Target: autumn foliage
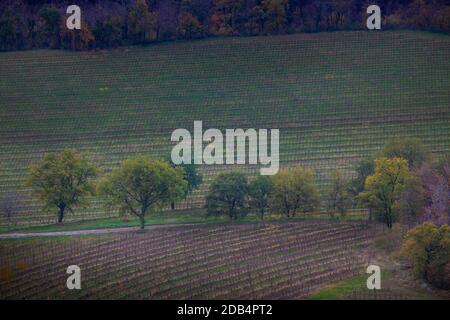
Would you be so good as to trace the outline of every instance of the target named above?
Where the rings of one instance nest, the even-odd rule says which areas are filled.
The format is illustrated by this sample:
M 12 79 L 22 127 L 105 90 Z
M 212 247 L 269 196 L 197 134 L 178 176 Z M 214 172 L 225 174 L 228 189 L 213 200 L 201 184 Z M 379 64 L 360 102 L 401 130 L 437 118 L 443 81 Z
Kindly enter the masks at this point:
M 434 224 L 427 222 L 409 231 L 402 248 L 402 253 L 411 263 L 416 274 L 435 286 L 444 289 L 450 289 L 450 226 L 444 225 L 439 228 Z
M 69 32 L 65 29 L 66 3 L 62 1 L 53 1 L 51 6 L 43 3 L 40 9 L 38 0 L 33 6 L 26 0 L 16 1 L 8 0 L 0 2 L 0 50 L 16 50 L 36 48 L 58 48 L 76 50 L 111 47 L 120 45 L 149 43 L 154 41 L 180 38 L 187 39 L 209 36 L 236 36 L 259 35 L 362 29 L 366 29 L 367 7 L 373 3 L 356 0 L 327 0 L 323 1 L 309 0 L 304 1 L 290 0 L 186 0 L 178 1 L 152 0 L 138 0 L 104 1 L 107 5 L 86 3 L 82 4 L 83 14 L 83 31 Z M 450 33 L 450 6 L 448 1 L 441 0 L 431 1 L 415 0 L 399 2 L 381 1 L 377 3 L 382 9 L 382 29 L 407 28 Z

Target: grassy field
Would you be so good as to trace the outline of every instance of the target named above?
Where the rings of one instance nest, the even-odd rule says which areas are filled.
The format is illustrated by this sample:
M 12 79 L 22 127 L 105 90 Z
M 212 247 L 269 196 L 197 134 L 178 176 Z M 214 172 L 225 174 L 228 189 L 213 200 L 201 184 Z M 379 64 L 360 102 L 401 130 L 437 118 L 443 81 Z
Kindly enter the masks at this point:
M 318 185 L 324 190 L 334 169 L 340 169 L 350 176 L 357 160 L 380 148 L 390 138 L 400 136 L 416 136 L 424 140 L 434 153 L 450 152 L 450 37 L 422 32 L 336 32 L 265 37 L 208 39 L 199 41 L 166 43 L 144 47 L 126 47 L 113 50 L 88 52 L 42 51 L 0 53 L 0 196 L 12 192 L 25 199 L 26 205 L 11 222 L 1 217 L 0 225 L 14 224 L 20 226 L 53 223 L 54 216 L 41 212 L 39 205 L 29 198 L 29 191 L 24 185 L 27 166 L 39 160 L 45 152 L 71 147 L 87 152 L 92 160 L 107 170 L 116 166 L 121 160 L 136 154 L 147 154 L 153 157 L 167 155 L 171 150 L 170 133 L 177 128 L 193 129 L 193 120 L 203 120 L 204 128 L 279 128 L 281 166 L 300 164 L 316 169 Z M 94 198 L 90 207 L 68 214 L 68 222 L 116 216 L 116 212 L 105 212 L 100 199 Z M 202 206 L 202 197 L 209 182 L 219 171 L 230 169 L 214 166 L 203 166 L 200 170 L 205 176 L 205 184 L 179 207 L 194 208 Z M 252 174 L 259 170 L 254 166 L 234 166 Z

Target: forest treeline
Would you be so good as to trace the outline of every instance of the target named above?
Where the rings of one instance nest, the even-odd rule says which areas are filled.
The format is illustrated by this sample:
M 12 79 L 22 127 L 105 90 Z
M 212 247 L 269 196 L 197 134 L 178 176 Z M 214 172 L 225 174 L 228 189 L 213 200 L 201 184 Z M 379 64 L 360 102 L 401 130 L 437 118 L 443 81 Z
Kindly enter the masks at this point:
M 41 48 L 83 50 L 150 43 L 156 41 L 200 38 L 212 36 L 245 36 L 327 31 L 365 29 L 367 16 L 366 10 L 369 5 L 376 4 L 380 6 L 382 17 L 382 29 L 406 28 L 450 33 L 450 0 L 397 0 L 389 1 L 345 0 L 145 0 L 97 0 L 92 1 L 82 0 L 74 1 L 52 0 L 2 0 L 0 4 L 0 50 L 21 50 Z M 82 30 L 68 30 L 65 23 L 68 16 L 66 12 L 67 7 L 73 4 L 80 6 L 82 13 Z

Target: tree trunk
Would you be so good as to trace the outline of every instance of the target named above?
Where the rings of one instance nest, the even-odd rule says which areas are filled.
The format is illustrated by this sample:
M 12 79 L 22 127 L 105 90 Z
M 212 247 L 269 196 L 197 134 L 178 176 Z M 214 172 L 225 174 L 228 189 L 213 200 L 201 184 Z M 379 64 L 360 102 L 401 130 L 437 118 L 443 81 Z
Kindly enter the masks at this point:
M 141 213 L 140 217 L 139 215 L 140 223 L 140 229 L 143 230 L 144 230 L 145 226 L 145 215 Z
M 58 219 L 58 223 L 62 223 L 64 218 L 65 205 L 60 205 L 59 208 Z
M 175 208 L 175 204 L 173 201 L 171 204 L 171 209 L 174 210 Z
M 386 221 L 387 221 L 387 225 L 388 229 L 392 229 L 392 210 L 389 208 L 388 207 Z

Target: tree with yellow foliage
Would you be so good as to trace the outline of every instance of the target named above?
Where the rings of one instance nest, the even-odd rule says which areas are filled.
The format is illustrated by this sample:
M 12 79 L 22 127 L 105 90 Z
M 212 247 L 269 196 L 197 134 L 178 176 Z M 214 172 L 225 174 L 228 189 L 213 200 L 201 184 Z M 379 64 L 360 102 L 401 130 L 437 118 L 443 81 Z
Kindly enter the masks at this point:
M 404 187 L 410 175 L 407 160 L 396 157 L 391 159 L 385 158 L 380 158 L 375 160 L 375 173 L 372 175 L 366 178 L 364 191 L 358 195 L 359 201 L 364 202 L 374 209 L 378 216 L 379 220 L 385 223 L 389 229 L 392 228 L 393 223 L 397 220 L 397 216 L 394 205 L 399 198 Z
M 409 231 L 403 244 L 401 252 L 412 264 L 416 275 L 424 279 L 435 286 L 442 289 L 450 289 L 450 226 L 444 225 L 439 228 L 432 223 L 427 222 Z
M 297 212 L 307 213 L 313 211 L 319 203 L 319 194 L 314 181 L 314 171 L 300 166 L 296 166 L 298 167 L 282 169 L 272 177 L 273 185 L 273 190 L 270 197 L 270 206 L 275 209 L 281 210 L 287 217 L 294 217 Z

